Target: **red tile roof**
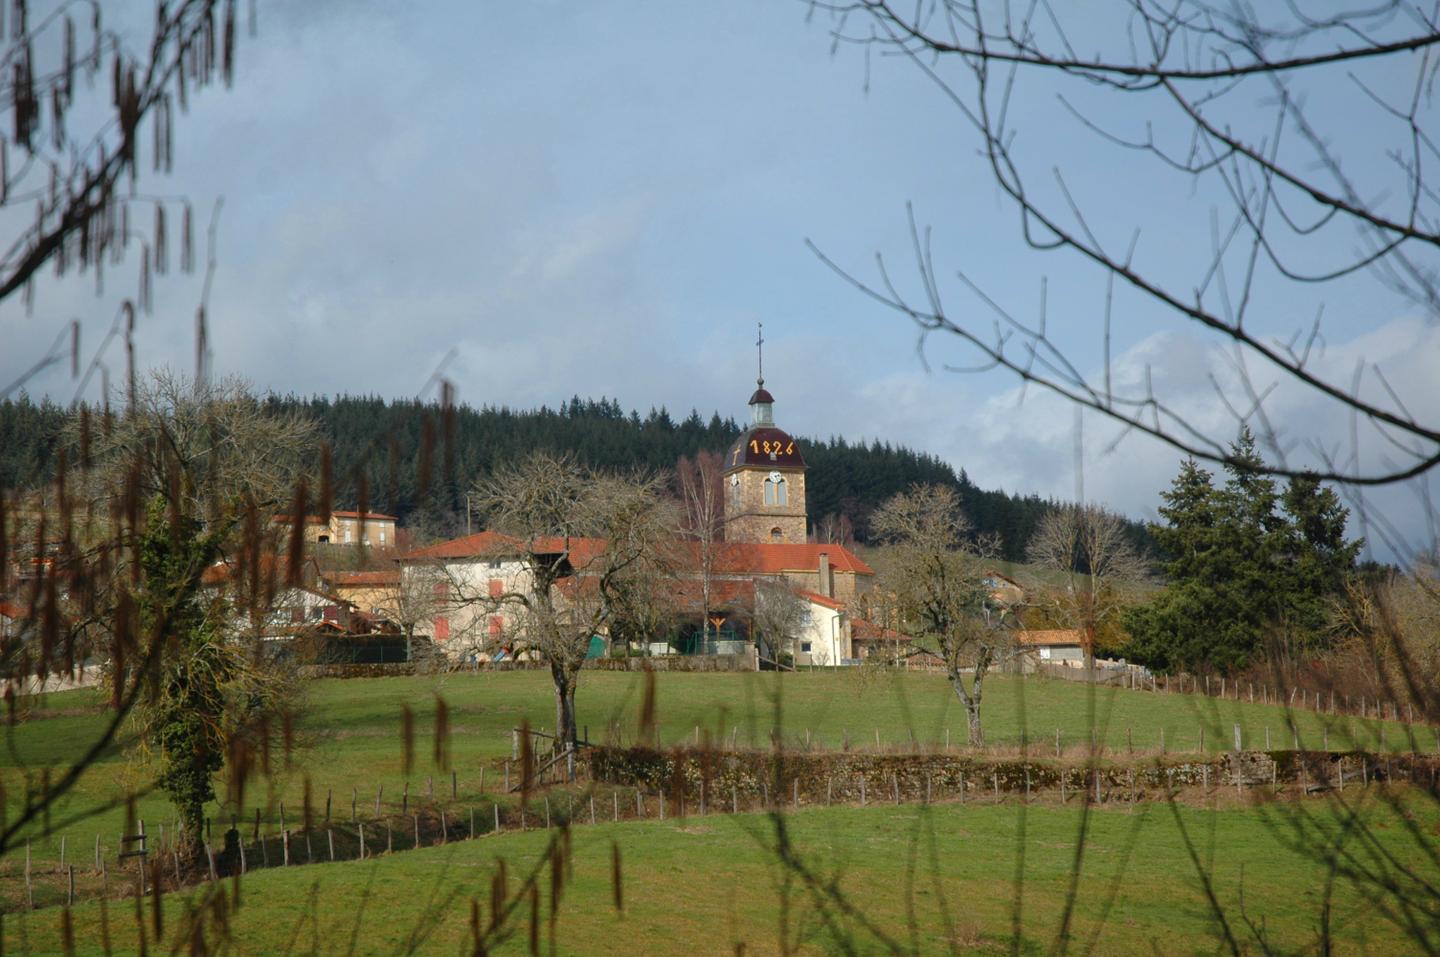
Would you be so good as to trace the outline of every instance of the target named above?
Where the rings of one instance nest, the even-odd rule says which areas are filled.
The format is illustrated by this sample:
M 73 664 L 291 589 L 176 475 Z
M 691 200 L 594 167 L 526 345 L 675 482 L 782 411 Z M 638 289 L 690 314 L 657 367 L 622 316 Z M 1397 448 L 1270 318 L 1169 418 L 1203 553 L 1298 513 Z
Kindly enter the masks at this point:
M 333 587 L 372 587 L 398 585 L 401 578 L 400 570 L 398 568 L 381 570 L 325 572 L 321 575 Z
M 25 609 L 16 604 L 0 601 L 0 615 L 16 620 L 27 619 L 29 616 Z
M 754 607 L 755 582 L 747 580 L 722 580 L 711 581 L 709 606 L 711 611 L 722 611 L 725 606 Z M 683 579 L 673 583 L 668 590 L 680 606 L 691 611 L 699 612 L 703 603 L 703 594 L 700 581 L 693 579 Z
M 809 591 L 798 591 L 797 594 L 802 598 L 808 601 L 836 610 L 842 610 L 846 607 L 844 603 L 833 598 Z
M 832 544 L 787 544 L 726 542 L 717 544 L 715 568 L 718 573 L 738 573 L 778 574 L 785 572 L 818 572 L 821 555 L 829 556 L 831 568 L 837 571 L 870 576 L 875 573 L 870 566 L 844 546 Z
M 400 561 L 416 561 L 446 559 L 518 557 L 531 551 L 544 554 L 557 554 L 568 550 L 573 565 L 580 566 L 587 564 L 602 552 L 605 546 L 604 540 L 595 538 L 546 536 L 533 539 L 528 548 L 520 538 L 488 530 L 479 533 L 438 543 L 417 549 L 399 556 Z
M 821 556 L 829 556 L 831 568 L 839 572 L 871 576 L 875 573 L 870 566 L 844 546 L 832 544 L 787 544 L 722 542 L 716 543 L 712 568 L 715 574 L 777 575 L 787 572 L 815 572 L 819 570 Z M 488 530 L 417 549 L 400 556 L 401 561 L 447 559 L 517 557 L 527 551 L 519 538 Z M 580 567 L 594 559 L 605 548 L 603 539 L 577 537 L 566 539 L 550 536 L 535 539 L 531 546 L 535 552 L 560 553 L 568 548 L 573 565 Z M 678 543 L 681 562 L 688 561 L 692 568 L 699 566 L 699 546 L 693 542 Z
M 350 510 L 333 510 L 330 515 L 342 518 L 363 518 L 367 521 L 379 521 L 398 522 L 398 517 L 382 513 L 372 512 L 362 512 Z M 319 515 L 313 514 L 307 514 L 304 521 L 308 524 L 324 524 L 324 520 Z M 278 514 L 271 517 L 273 522 L 288 524 L 293 520 L 290 515 Z
M 1029 646 L 1083 646 L 1083 636 L 1079 630 L 1069 629 L 1050 629 L 1048 630 L 1023 630 L 1017 633 L 1017 640 L 1019 644 Z

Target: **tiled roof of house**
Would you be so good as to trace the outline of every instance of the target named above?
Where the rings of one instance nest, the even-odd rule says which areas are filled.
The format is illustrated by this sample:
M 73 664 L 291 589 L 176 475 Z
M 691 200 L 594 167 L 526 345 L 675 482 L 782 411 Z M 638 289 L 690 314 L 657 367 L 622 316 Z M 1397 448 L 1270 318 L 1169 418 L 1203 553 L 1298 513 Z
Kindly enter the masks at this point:
M 798 596 L 807 601 L 835 610 L 842 610 L 846 607 L 845 603 L 830 597 L 822 595 L 818 593 L 807 591 L 797 591 Z
M 517 557 L 532 551 L 545 554 L 557 554 L 569 550 L 572 564 L 579 566 L 587 563 L 603 550 L 605 543 L 602 539 L 575 537 L 542 536 L 531 541 L 528 548 L 521 538 L 487 530 L 483 532 L 438 543 L 417 549 L 399 556 L 399 561 L 418 561 L 451 559 Z
M 0 614 L 8 618 L 16 620 L 24 619 L 29 617 L 27 611 L 19 605 L 10 602 L 0 601 Z
M 1079 630 L 1071 629 L 1049 629 L 1047 630 L 1023 630 L 1017 633 L 1017 641 L 1020 645 L 1029 646 L 1083 646 L 1083 636 Z
M 375 521 L 398 522 L 398 517 L 378 512 L 362 512 L 351 510 L 332 510 L 331 515 L 340 518 L 363 518 L 367 521 Z M 319 515 L 313 514 L 308 514 L 303 517 L 307 524 L 324 524 L 324 520 Z M 282 514 L 272 515 L 272 521 L 276 523 L 289 524 L 293 521 L 291 516 Z
M 716 575 L 776 575 L 788 572 L 817 572 L 822 556 L 828 556 L 832 570 L 868 576 L 875 574 L 870 566 L 844 546 L 832 544 L 796 544 L 721 542 L 714 545 L 712 569 Z M 406 562 L 451 559 L 516 557 L 528 551 L 521 539 L 488 530 L 413 550 L 399 557 Z M 604 539 L 543 537 L 530 544 L 535 552 L 558 554 L 568 548 L 572 564 L 580 568 L 597 556 L 605 547 Z M 677 560 L 694 568 L 700 565 L 700 549 L 696 542 L 677 542 Z
M 786 572 L 818 572 L 821 555 L 829 556 L 831 568 L 837 571 L 870 576 L 874 574 L 873 569 L 860 558 L 843 546 L 832 544 L 808 544 L 758 543 L 725 542 L 717 544 L 715 566 L 716 571 L 724 573 L 780 574 Z
M 358 571 L 336 571 L 323 573 L 322 577 L 333 587 L 377 587 L 399 585 L 401 574 L 398 568 L 390 569 Z

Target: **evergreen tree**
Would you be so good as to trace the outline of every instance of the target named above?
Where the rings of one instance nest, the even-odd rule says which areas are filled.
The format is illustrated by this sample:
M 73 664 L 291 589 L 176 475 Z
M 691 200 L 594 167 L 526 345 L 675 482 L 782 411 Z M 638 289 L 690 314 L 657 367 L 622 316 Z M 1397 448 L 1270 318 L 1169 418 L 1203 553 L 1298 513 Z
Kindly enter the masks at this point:
M 1294 478 L 1280 496 L 1273 478 L 1265 473 L 1252 434 L 1245 428 L 1232 448 L 1225 486 L 1215 489 L 1210 475 L 1191 460 L 1183 464 L 1160 510 L 1166 524 L 1152 527 L 1152 536 L 1165 554 L 1169 587 L 1151 603 L 1131 610 L 1124 621 L 1130 636 L 1126 655 L 1160 669 L 1236 671 L 1247 667 L 1262 649 L 1267 635 L 1279 635 L 1282 653 L 1295 657 L 1320 646 L 1332 601 L 1342 592 L 1363 543 L 1345 541 L 1346 510 L 1333 492 L 1309 477 Z

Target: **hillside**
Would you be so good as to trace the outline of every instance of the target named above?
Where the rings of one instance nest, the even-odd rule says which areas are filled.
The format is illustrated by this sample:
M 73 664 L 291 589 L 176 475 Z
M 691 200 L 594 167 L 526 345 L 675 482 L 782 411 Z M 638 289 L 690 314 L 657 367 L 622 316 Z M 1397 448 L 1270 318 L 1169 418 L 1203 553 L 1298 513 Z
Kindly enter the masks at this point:
M 323 439 L 332 446 L 337 506 L 355 506 L 363 483 L 370 508 L 394 514 L 425 537 L 454 535 L 465 529 L 465 491 L 474 477 L 534 450 L 570 451 L 588 465 L 606 469 L 671 469 L 680 456 L 725 449 L 743 429 L 734 419 L 712 414 L 707 421 L 696 411 L 677 421 L 664 409 L 627 413 L 614 401 L 572 399 L 558 408 L 457 407 L 446 417 L 434 404 L 360 396 L 322 397 L 270 396 L 267 401 L 272 409 L 299 413 L 315 421 Z M 918 481 L 955 487 L 977 533 L 999 535 L 1005 559 L 1020 560 L 1034 528 L 1051 503 L 1038 497 L 977 488 L 966 475 L 932 455 L 887 443 L 857 444 L 838 436 L 825 439 L 797 436 L 808 462 L 807 491 L 812 527 L 852 531 L 856 540 L 866 542 L 868 514 L 885 499 Z M 67 413 L 61 406 L 22 400 L 0 402 L 0 488 L 20 488 L 48 478 L 57 456 L 56 439 Z M 429 495 L 421 498 L 419 484 L 429 434 L 433 477 Z M 1135 524 L 1136 540 L 1146 540 L 1144 528 Z

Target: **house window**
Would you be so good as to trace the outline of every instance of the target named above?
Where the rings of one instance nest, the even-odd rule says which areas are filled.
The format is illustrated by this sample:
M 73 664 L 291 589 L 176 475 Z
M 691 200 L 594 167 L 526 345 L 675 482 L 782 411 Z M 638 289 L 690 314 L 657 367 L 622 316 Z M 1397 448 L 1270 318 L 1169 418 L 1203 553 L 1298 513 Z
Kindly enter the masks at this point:
M 768 506 L 776 504 L 776 495 L 775 484 L 771 479 L 767 477 L 764 482 L 763 495 L 764 504 Z
M 433 583 L 432 590 L 433 594 L 436 598 L 443 599 L 448 597 L 449 583 L 444 581 Z
M 502 566 L 502 561 L 497 559 L 489 561 L 489 569 L 500 569 Z
M 434 635 L 436 640 L 447 640 L 450 635 L 450 625 L 448 617 L 442 616 L 434 619 Z
M 344 540 L 347 544 L 352 542 L 353 534 L 353 529 L 347 524 L 345 528 Z
M 386 531 L 382 528 L 379 532 L 379 543 L 383 546 L 386 541 Z
M 776 504 L 783 506 L 788 504 L 788 486 L 785 478 L 780 478 L 776 484 Z
M 783 532 L 778 526 L 771 529 L 770 535 L 772 543 L 783 543 Z
M 812 643 L 807 641 L 801 643 L 801 649 L 802 653 L 809 653 L 812 647 Z
M 330 536 L 321 534 L 318 538 L 318 543 L 330 543 Z

